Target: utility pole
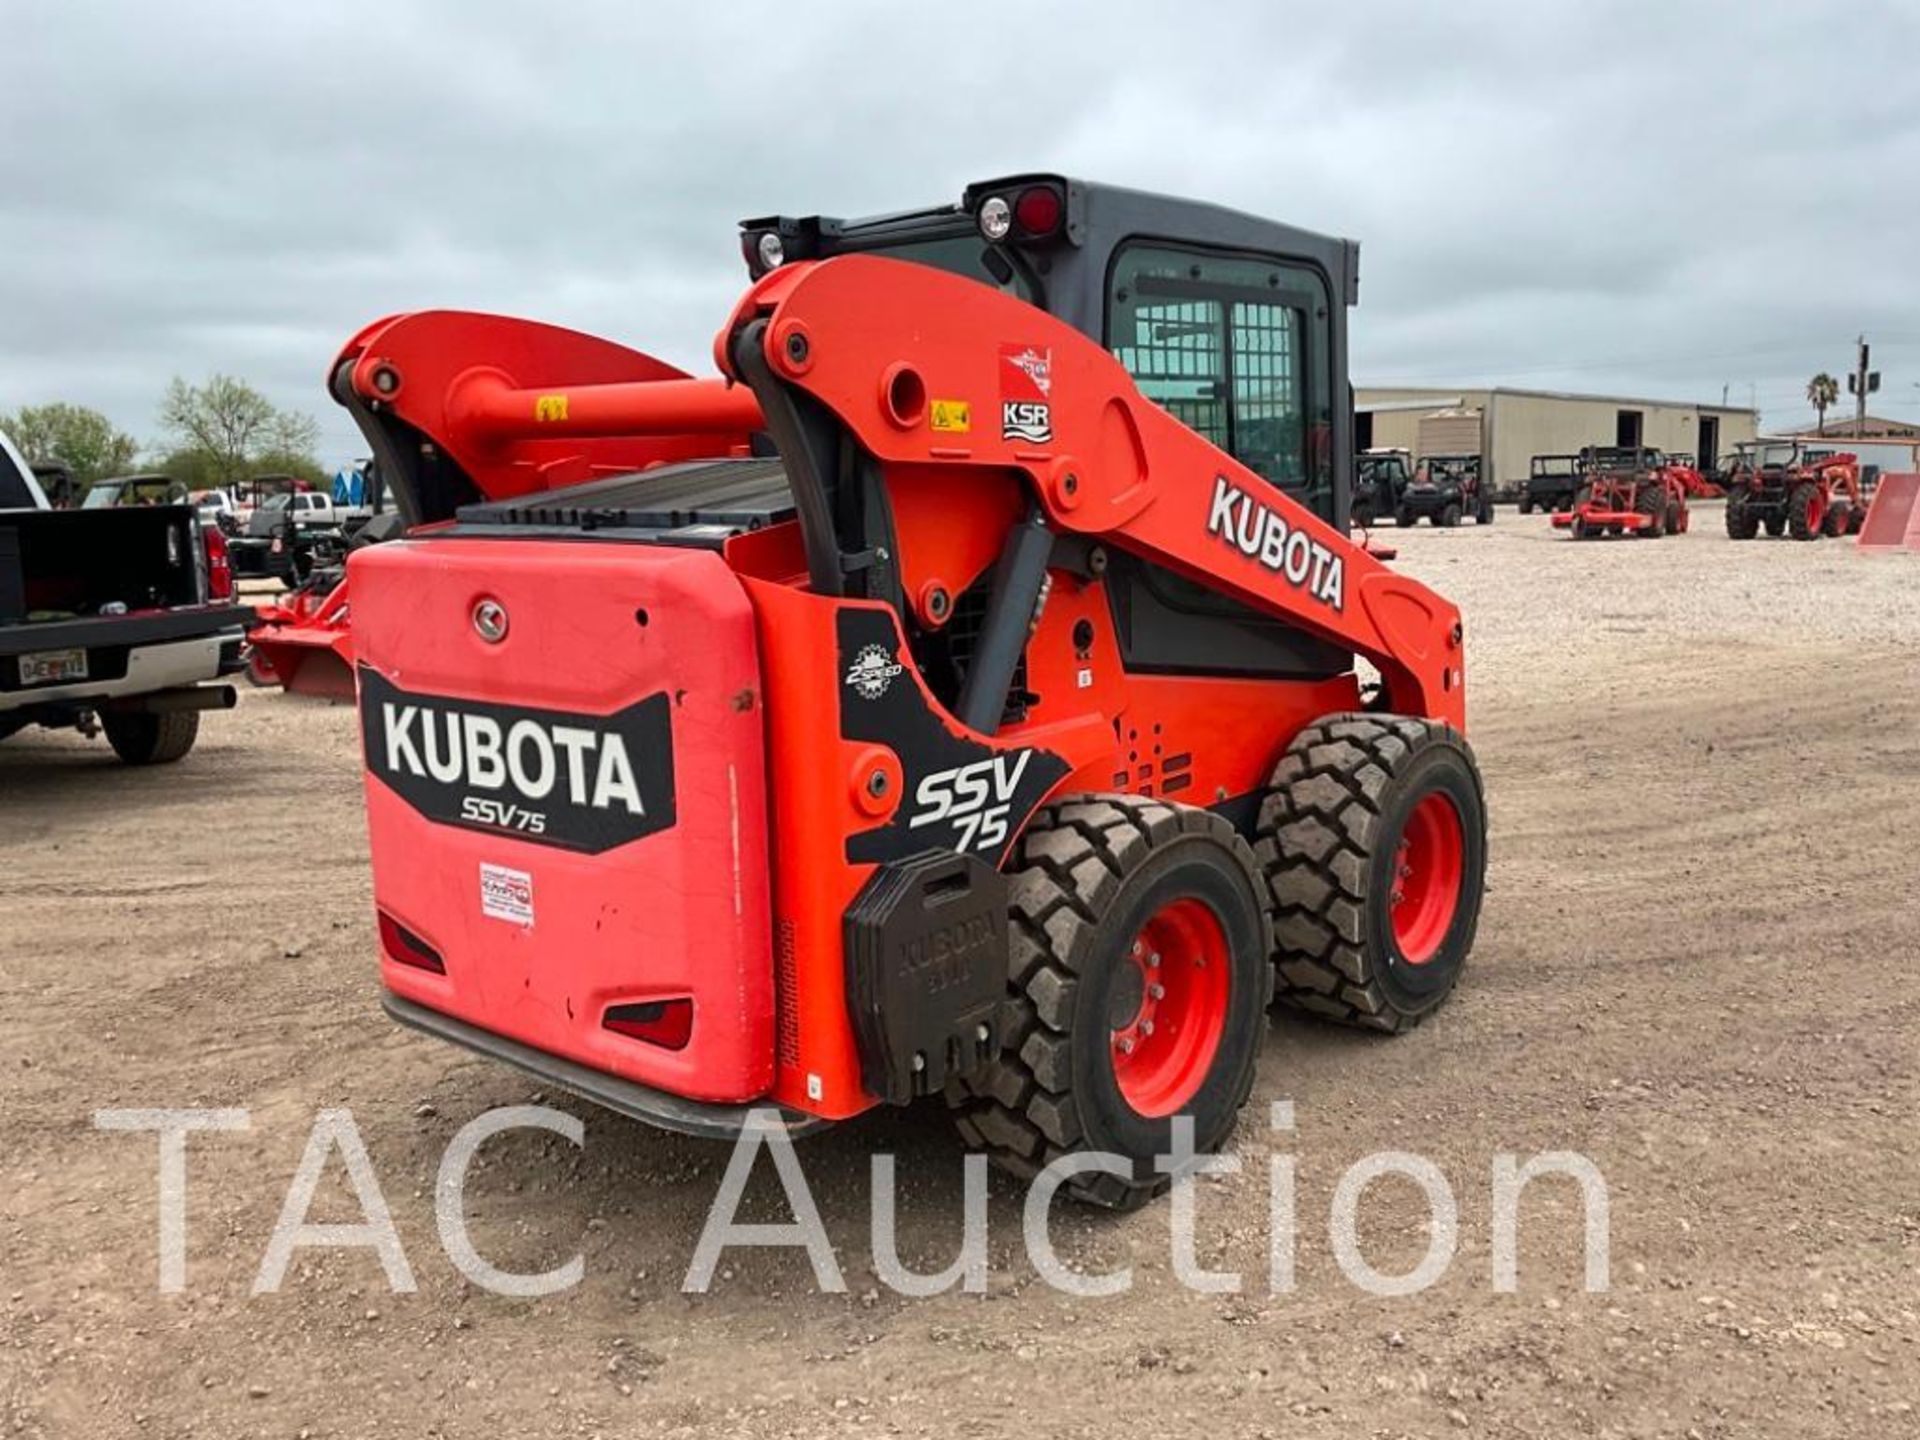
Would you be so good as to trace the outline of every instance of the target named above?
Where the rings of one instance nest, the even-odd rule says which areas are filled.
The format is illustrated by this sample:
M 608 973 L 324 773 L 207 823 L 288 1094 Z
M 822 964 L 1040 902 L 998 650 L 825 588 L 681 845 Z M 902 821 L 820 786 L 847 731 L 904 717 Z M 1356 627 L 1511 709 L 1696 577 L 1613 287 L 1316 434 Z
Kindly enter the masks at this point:
M 1857 341 L 1857 359 L 1855 371 L 1848 376 L 1848 389 L 1856 397 L 1856 428 L 1853 437 L 1858 440 L 1864 437 L 1867 400 L 1869 393 L 1877 391 L 1880 387 L 1880 374 L 1869 369 L 1870 347 L 1862 334 Z

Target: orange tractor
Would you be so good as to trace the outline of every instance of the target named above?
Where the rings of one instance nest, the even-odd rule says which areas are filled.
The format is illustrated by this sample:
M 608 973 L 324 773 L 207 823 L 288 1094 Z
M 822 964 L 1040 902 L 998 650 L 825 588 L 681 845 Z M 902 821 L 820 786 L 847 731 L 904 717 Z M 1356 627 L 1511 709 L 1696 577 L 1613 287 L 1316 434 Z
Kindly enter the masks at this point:
M 1857 455 L 1849 452 L 1807 453 L 1795 442 L 1769 442 L 1741 447 L 1730 476 L 1725 525 L 1731 539 L 1753 540 L 1763 527 L 1772 538 L 1787 534 L 1798 541 L 1858 534 L 1867 516 Z
M 1568 529 L 1575 540 L 1627 534 L 1656 539 L 1669 533 L 1684 533 L 1691 525 L 1687 499 L 1702 479 L 1698 472 L 1655 451 L 1634 447 L 1594 447 L 1582 453 L 1583 476 L 1570 509 L 1552 516 L 1553 527 Z

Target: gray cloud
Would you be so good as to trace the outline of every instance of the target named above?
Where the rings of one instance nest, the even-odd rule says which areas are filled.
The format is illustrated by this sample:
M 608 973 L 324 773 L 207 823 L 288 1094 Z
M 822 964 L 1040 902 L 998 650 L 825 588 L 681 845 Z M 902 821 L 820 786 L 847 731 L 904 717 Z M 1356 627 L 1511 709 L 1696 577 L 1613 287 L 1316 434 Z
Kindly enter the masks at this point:
M 945 200 L 975 177 L 1038 167 L 1197 195 L 1363 240 L 1363 303 L 1352 328 L 1359 379 L 1489 381 L 1699 397 L 1756 395 L 1773 420 L 1798 419 L 1806 375 L 1847 365 L 1854 332 L 1873 335 L 1892 413 L 1920 411 L 1920 288 L 1911 264 L 1920 224 L 1920 118 L 1911 58 L 1920 52 L 1920 16 L 1907 4 L 1770 14 L 1772 6 L 1667 4 L 1299 7 L 1260 3 L 1019 6 L 546 4 L 104 5 L 8 0 L 0 66 L 0 408 L 60 398 L 96 405 L 145 438 L 168 376 L 234 372 L 323 420 L 330 460 L 355 452 L 355 436 L 320 388 L 331 354 L 364 321 L 394 310 L 450 305 L 528 315 L 604 334 L 696 368 L 743 279 L 732 234 L 739 216 L 773 210 L 856 214 Z

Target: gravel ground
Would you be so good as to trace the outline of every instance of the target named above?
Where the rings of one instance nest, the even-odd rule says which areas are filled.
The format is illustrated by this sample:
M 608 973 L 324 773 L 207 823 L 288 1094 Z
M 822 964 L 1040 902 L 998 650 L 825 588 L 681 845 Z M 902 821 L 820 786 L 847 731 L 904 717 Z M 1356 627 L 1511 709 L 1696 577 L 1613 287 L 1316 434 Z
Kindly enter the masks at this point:
M 945 1265 L 958 1239 L 959 1158 L 937 1109 L 879 1113 L 805 1143 L 800 1152 L 850 1289 L 822 1295 L 796 1251 L 733 1252 L 709 1295 L 679 1291 L 728 1153 L 545 1096 L 513 1073 L 393 1028 L 378 1012 L 351 713 L 250 692 L 177 770 L 131 773 L 73 737 L 22 736 L 0 747 L 0 1237 L 0 1436 L 1086 1435 L 1493 1436 L 1896 1436 L 1920 1433 L 1920 1206 L 1914 816 L 1920 812 L 1920 556 L 1864 556 L 1835 543 L 1727 542 L 1712 506 L 1686 538 L 1575 544 L 1506 509 L 1492 530 L 1386 532 L 1406 567 L 1457 599 L 1467 614 L 1473 730 L 1493 811 L 1491 890 L 1472 967 L 1448 1010 L 1409 1037 L 1383 1041 L 1277 1016 L 1237 1146 L 1247 1168 L 1199 1187 L 1200 1259 L 1247 1274 L 1242 1295 L 1194 1294 L 1172 1277 L 1166 1205 L 1124 1218 L 1071 1211 L 1054 1226 L 1061 1255 L 1085 1271 L 1135 1267 L 1126 1295 L 1076 1300 L 1042 1282 L 1019 1244 L 1019 1194 L 994 1184 L 987 1293 L 906 1300 L 877 1285 L 868 1233 L 868 1156 L 900 1156 L 902 1255 L 922 1269 Z M 1345 1167 L 1379 1149 L 1415 1150 L 1437 1165 L 1459 1200 L 1459 1253 L 1431 1289 L 1395 1300 L 1364 1294 L 1336 1266 L 1326 1234 L 1332 1191 Z M 277 1295 L 249 1293 L 317 1110 L 351 1107 L 419 1286 L 393 1295 L 368 1251 L 302 1251 Z M 582 1254 L 583 1283 L 543 1300 L 504 1300 L 464 1282 L 437 1240 L 430 1195 L 452 1134 L 489 1107 L 539 1098 L 582 1115 L 587 1144 L 518 1133 L 483 1151 L 467 1190 L 476 1243 L 499 1266 L 534 1271 Z M 1573 1188 L 1548 1181 L 1528 1193 L 1516 1294 L 1490 1284 L 1490 1175 L 1497 1154 L 1582 1151 L 1605 1176 L 1612 1207 L 1610 1288 L 1587 1294 Z M 251 1129 L 192 1141 L 187 1289 L 156 1294 L 155 1142 L 91 1128 L 97 1107 L 244 1106 Z M 1374 1266 L 1405 1271 L 1427 1248 L 1427 1209 L 1409 1183 L 1389 1179 L 1368 1193 L 1359 1233 Z M 1295 1289 L 1266 1288 L 1268 1155 L 1295 1158 L 1300 1226 Z M 316 1219 L 357 1217 L 336 1162 L 316 1201 Z M 765 1163 L 750 1196 L 757 1215 L 781 1214 Z M 1270 1101 L 1294 1102 L 1295 1131 L 1270 1134 Z

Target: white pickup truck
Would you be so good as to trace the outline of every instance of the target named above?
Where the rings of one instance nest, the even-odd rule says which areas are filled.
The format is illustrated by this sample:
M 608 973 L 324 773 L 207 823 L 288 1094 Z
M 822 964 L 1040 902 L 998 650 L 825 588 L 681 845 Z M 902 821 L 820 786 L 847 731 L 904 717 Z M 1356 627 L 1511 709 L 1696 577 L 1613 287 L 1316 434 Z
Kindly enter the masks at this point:
M 241 648 L 251 611 L 237 604 L 224 535 L 202 524 L 189 504 L 146 504 L 53 511 L 19 452 L 0 434 L 0 741 L 31 725 L 102 733 L 123 762 L 148 765 L 179 760 L 194 746 L 202 710 L 231 708 L 236 698 L 232 686 L 216 683 L 242 669 Z

